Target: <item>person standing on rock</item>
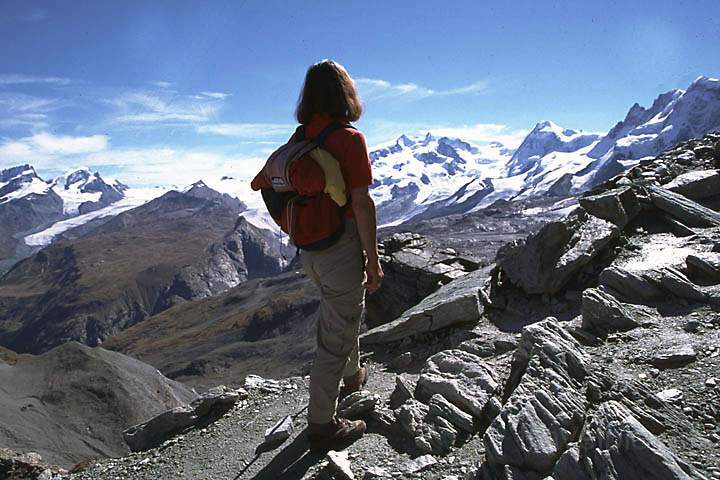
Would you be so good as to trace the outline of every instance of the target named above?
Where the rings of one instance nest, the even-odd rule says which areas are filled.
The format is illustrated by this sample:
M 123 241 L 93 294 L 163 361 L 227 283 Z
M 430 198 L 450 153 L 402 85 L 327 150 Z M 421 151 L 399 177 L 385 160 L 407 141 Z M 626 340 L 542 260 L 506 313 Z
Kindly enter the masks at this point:
M 317 326 L 317 348 L 310 375 L 310 395 L 308 411 L 308 439 L 312 446 L 321 449 L 332 448 L 362 436 L 366 428 L 365 422 L 338 418 L 336 412 L 338 398 L 360 390 L 368 380 L 368 370 L 359 363 L 359 329 L 364 308 L 365 291 L 373 292 L 379 288 L 384 276 L 379 260 L 376 236 L 377 229 L 375 205 L 367 190 L 372 182 L 371 166 L 364 135 L 349 123 L 360 119 L 362 106 L 353 81 L 343 66 L 331 60 L 324 60 L 308 68 L 295 114 L 300 125 L 288 143 L 273 153 L 263 169 L 253 181 L 251 188 L 262 191 L 265 202 L 274 219 L 289 236 L 300 252 L 304 270 L 320 290 L 320 313 Z

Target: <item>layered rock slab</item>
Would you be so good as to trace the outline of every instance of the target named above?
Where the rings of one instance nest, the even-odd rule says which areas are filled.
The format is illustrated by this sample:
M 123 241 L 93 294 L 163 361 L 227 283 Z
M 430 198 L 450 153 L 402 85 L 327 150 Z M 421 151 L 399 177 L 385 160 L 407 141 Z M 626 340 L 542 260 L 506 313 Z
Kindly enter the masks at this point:
M 592 414 L 578 442 L 570 446 L 557 463 L 553 471 L 552 478 L 556 480 L 576 479 L 581 480 L 592 480 L 600 478 L 611 480 L 631 479 L 636 480 L 686 480 L 704 478 L 681 460 L 662 442 L 642 425 L 625 406 L 615 401 L 609 401 L 600 405 Z
M 374 328 L 360 336 L 361 345 L 388 343 L 418 334 L 437 330 L 459 324 L 469 324 L 478 322 L 484 309 L 479 297 L 479 292 L 488 276 L 491 269 L 487 267 L 467 274 L 445 285 L 413 307 L 404 312 L 400 317 L 393 321 Z
M 588 214 L 582 209 L 577 209 L 561 221 L 549 223 L 538 232 L 523 240 L 510 243 L 498 251 L 497 264 L 511 282 L 529 294 L 557 293 L 586 265 L 592 260 L 620 234 L 618 228 L 609 222 Z
M 486 461 L 485 472 L 504 470 L 508 467 L 533 472 L 550 472 L 570 442 L 576 440 L 584 422 L 586 411 L 582 383 L 588 372 L 590 359 L 578 342 L 571 337 L 553 317 L 524 328 L 514 363 L 514 376 L 521 375 L 515 388 L 486 432 L 483 439 L 486 450 Z M 494 478 L 486 473 L 484 478 Z

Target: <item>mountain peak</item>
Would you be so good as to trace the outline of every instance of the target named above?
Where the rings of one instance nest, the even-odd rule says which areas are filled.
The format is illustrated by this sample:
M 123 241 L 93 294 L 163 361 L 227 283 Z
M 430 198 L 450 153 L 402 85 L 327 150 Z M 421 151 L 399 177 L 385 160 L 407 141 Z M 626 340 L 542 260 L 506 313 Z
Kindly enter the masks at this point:
M 412 145 L 416 143 L 406 135 L 404 134 L 403 134 L 397 139 L 396 144 L 398 145 L 407 147 Z

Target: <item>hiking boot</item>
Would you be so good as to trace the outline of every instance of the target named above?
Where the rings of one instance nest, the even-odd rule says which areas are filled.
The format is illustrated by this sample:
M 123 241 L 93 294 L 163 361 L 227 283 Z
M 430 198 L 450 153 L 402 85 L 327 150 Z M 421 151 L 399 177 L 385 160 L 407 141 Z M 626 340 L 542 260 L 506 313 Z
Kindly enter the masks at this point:
M 353 421 L 343 418 L 334 418 L 331 422 L 324 424 L 308 423 L 308 430 L 307 438 L 312 449 L 316 451 L 345 448 L 358 439 L 366 432 L 366 425 L 364 421 L 360 420 Z
M 343 398 L 362 389 L 367 383 L 369 375 L 369 371 L 366 366 L 361 366 L 354 375 L 343 377 L 343 385 L 339 393 L 339 398 Z

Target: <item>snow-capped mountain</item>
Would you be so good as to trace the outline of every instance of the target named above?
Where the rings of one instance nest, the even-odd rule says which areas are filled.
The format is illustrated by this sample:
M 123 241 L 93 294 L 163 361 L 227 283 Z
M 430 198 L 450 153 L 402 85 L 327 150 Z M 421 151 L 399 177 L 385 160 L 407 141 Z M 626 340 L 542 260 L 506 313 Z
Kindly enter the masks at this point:
M 477 146 L 459 139 L 437 139 L 428 133 L 422 141 L 403 135 L 391 144 L 385 145 L 372 152 L 376 182 L 372 190 L 381 224 L 401 223 L 412 218 L 418 219 L 479 210 L 498 200 L 522 200 L 539 197 L 565 198 L 582 192 L 637 164 L 642 158 L 651 157 L 680 142 L 699 137 L 713 130 L 720 130 L 720 80 L 700 76 L 685 90 L 674 90 L 660 95 L 648 109 L 634 104 L 623 120 L 604 135 L 566 129 L 548 121 L 538 123 L 514 152 L 497 144 Z
M 562 128 L 550 121 L 543 121 L 535 126 L 515 152 L 507 165 L 508 177 L 524 173 L 533 168 L 541 158 L 552 152 L 574 152 L 586 147 L 601 138 L 602 134 L 590 134 Z
M 93 173 L 88 168 L 82 168 L 58 177 L 52 183 L 53 190 L 63 199 L 64 209 L 64 214 L 70 216 L 84 214 L 102 208 L 123 198 L 128 187 L 116 180 L 107 183 L 97 172 Z
M 59 225 L 78 225 L 77 221 L 68 223 L 69 220 L 79 218 L 88 219 L 97 217 L 97 215 L 86 217 L 90 212 L 94 212 L 119 203 L 125 198 L 126 186 L 117 181 L 105 182 L 99 174 L 85 169 L 74 170 L 51 181 L 44 181 L 31 165 L 25 164 L 0 171 L 0 238 L 0 272 L 19 259 L 30 253 L 35 247 L 49 243 L 55 235 L 48 235 L 46 229 L 57 233 L 62 230 Z M 24 242 L 23 237 L 29 235 L 42 234 Z
M 370 153 L 375 181 L 371 191 L 378 207 L 379 224 L 400 223 L 417 215 L 439 202 L 447 202 L 452 199 L 453 204 L 462 202 L 457 193 L 471 184 L 483 185 L 483 179 L 496 177 L 502 175 L 507 161 L 511 158 L 513 151 L 498 142 L 492 142 L 486 145 L 473 145 L 458 138 L 438 137 L 428 133 L 423 137 L 412 138 L 404 134 L 394 142 L 381 146 Z

